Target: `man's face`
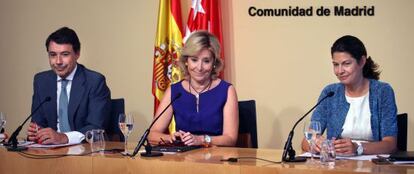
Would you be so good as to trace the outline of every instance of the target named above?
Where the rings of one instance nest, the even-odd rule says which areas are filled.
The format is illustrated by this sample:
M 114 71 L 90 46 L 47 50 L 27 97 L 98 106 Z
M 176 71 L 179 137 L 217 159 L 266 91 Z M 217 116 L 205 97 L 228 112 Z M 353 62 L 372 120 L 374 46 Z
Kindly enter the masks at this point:
M 72 45 L 70 44 L 57 44 L 56 42 L 52 41 L 49 44 L 48 49 L 49 63 L 51 67 L 51 68 L 56 74 L 62 78 L 66 78 L 73 70 L 75 67 L 77 63 L 77 59 L 78 59 L 80 55 L 80 51 L 76 53 L 73 49 Z

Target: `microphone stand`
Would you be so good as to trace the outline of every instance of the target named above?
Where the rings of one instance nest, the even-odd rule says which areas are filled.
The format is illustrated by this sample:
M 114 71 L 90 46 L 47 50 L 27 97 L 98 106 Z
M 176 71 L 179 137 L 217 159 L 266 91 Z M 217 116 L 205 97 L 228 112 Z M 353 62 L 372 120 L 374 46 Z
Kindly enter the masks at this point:
M 146 157 L 153 157 L 162 156 L 163 154 L 164 153 L 156 152 L 152 152 L 152 147 L 148 140 L 148 136 L 150 132 L 150 130 L 154 124 L 162 115 L 173 103 L 176 100 L 180 97 L 181 97 L 181 93 L 178 93 L 176 96 L 164 109 L 154 120 L 149 127 L 144 133 L 141 137 L 138 143 L 138 144 L 134 150 L 134 152 L 129 156 L 133 157 L 137 154 L 140 148 L 144 145 L 145 147 L 145 152 L 141 153 L 141 156 Z M 144 144 L 145 142 L 145 146 Z
M 51 97 L 46 97 L 33 111 L 25 120 L 12 134 L 10 137 L 6 145 L 5 143 L 5 145 L 8 151 L 15 151 L 19 152 L 22 151 L 27 150 L 27 147 L 22 146 L 18 146 L 18 142 L 17 137 L 19 134 L 21 130 L 27 121 L 28 121 L 29 117 L 30 119 L 35 112 L 45 103 L 51 100 Z
M 329 97 L 332 97 L 334 94 L 334 92 L 330 91 L 332 92 L 328 92 L 328 94 L 323 98 L 313 107 L 298 120 L 294 125 L 288 136 L 287 140 L 285 144 L 284 149 L 282 156 L 282 161 L 285 162 L 302 162 L 306 161 L 306 158 L 304 157 L 295 157 L 296 153 L 292 146 L 292 141 L 294 134 L 294 130 L 298 124 L 300 122 L 324 100 Z

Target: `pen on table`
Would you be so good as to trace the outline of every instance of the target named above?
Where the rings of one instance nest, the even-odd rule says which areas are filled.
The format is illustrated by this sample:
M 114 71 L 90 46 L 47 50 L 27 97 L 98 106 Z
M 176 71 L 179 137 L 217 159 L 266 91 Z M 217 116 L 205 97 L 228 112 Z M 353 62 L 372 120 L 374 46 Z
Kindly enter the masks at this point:
M 167 144 L 167 143 L 161 136 L 160 138 L 162 142 L 162 143 Z

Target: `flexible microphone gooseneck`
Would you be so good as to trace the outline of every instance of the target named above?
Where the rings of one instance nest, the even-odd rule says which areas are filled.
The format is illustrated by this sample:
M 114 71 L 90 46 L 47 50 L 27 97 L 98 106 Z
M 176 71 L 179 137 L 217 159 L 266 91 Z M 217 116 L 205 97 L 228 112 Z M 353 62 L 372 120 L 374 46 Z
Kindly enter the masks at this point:
M 335 93 L 331 91 L 329 92 L 328 92 L 326 96 L 322 98 L 319 102 L 306 113 L 295 123 L 291 131 L 290 132 L 284 147 L 284 149 L 282 157 L 282 161 L 285 162 L 302 162 L 306 161 L 306 158 L 299 157 L 295 157 L 296 153 L 292 146 L 292 139 L 294 135 L 294 130 L 299 122 L 301 121 L 312 111 L 323 101 L 327 98 L 332 97 Z
M 7 147 L 8 151 L 23 151 L 27 149 L 27 147 L 23 147 L 23 146 L 18 147 L 17 144 L 18 144 L 17 137 L 20 132 L 22 128 L 29 119 L 30 118 L 31 118 L 33 114 L 37 112 L 43 104 L 50 101 L 52 97 L 48 96 L 37 106 L 25 120 L 12 134 L 9 139 L 7 144 L 6 145 L 6 149 Z
M 164 154 L 160 153 L 151 152 L 152 148 L 148 140 L 148 136 L 150 132 L 150 130 L 154 124 L 162 115 L 173 103 L 175 101 L 179 98 L 181 97 L 181 93 L 178 93 L 173 99 L 155 119 L 154 119 L 149 127 L 144 133 L 141 137 L 138 143 L 138 144 L 134 150 L 133 154 L 129 155 L 132 157 L 133 157 L 137 154 L 139 150 L 144 144 L 145 141 L 146 143 L 145 148 L 146 152 L 141 153 L 141 156 L 148 157 L 162 156 Z

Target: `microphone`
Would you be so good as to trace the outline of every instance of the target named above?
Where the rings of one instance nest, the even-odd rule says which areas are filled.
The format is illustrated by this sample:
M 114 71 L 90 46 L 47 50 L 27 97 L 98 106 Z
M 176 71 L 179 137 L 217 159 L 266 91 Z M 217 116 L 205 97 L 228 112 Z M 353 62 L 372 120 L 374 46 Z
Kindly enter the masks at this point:
M 28 120 L 28 119 L 32 117 L 32 115 L 38 111 L 43 104 L 50 101 L 51 99 L 51 97 L 49 96 L 47 97 L 45 97 L 45 98 L 31 113 L 25 120 L 12 134 L 9 139 L 7 144 L 6 145 L 6 149 L 7 147 L 8 151 L 23 151 L 27 149 L 27 147 L 21 147 L 23 146 L 18 147 L 17 144 L 18 144 L 17 137 L 20 132 L 22 128 Z
M 295 157 L 295 153 L 296 153 L 292 146 L 292 139 L 294 135 L 294 130 L 298 123 L 300 122 L 312 111 L 323 101 L 327 98 L 332 97 L 335 93 L 331 91 L 329 92 L 328 92 L 326 96 L 322 98 L 319 102 L 306 113 L 295 123 L 291 131 L 290 132 L 284 147 L 284 149 L 282 157 L 282 161 L 285 162 L 302 162 L 306 161 L 306 158 L 300 157 Z
M 141 137 L 138 143 L 138 144 L 134 150 L 133 154 L 129 155 L 132 157 L 133 157 L 137 154 L 139 150 L 146 141 L 145 149 L 147 151 L 143 153 L 141 153 L 141 156 L 148 157 L 152 157 L 161 156 L 164 154 L 156 152 L 158 153 L 151 152 L 152 148 L 147 138 L 150 132 L 150 130 L 154 124 L 162 115 L 173 103 L 175 101 L 179 98 L 181 97 L 181 93 L 178 93 L 173 99 L 155 119 L 154 119 L 149 127 L 144 133 Z

